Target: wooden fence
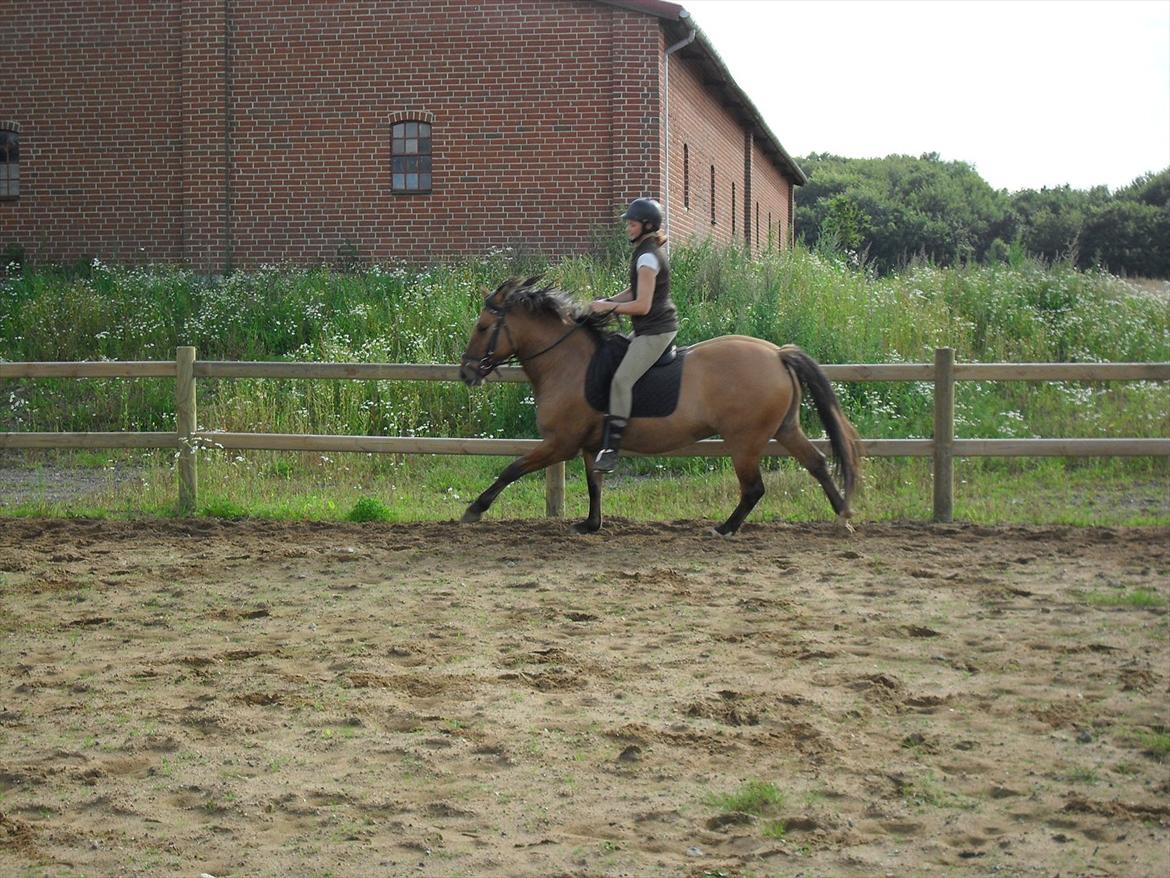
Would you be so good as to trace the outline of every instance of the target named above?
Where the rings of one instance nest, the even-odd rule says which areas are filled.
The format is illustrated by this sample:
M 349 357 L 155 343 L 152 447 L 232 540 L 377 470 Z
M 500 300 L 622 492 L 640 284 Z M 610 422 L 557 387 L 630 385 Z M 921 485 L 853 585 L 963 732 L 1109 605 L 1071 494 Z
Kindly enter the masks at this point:
M 234 433 L 197 430 L 196 385 L 197 378 L 320 379 L 458 381 L 458 367 L 439 365 L 197 361 L 194 347 L 179 347 L 175 361 L 0 362 L 0 378 L 104 378 L 159 377 L 176 378 L 176 432 L 0 433 L 0 448 L 178 448 L 179 512 L 192 515 L 197 503 L 197 453 L 199 446 L 229 449 L 521 456 L 540 440 Z M 956 457 L 1010 456 L 1115 457 L 1146 456 L 1170 457 L 1170 438 L 956 439 L 954 428 L 954 384 L 958 381 L 1170 381 L 1170 363 L 956 364 L 952 348 L 939 348 L 933 364 L 826 365 L 821 368 L 832 381 L 910 381 L 934 384 L 934 426 L 932 439 L 892 439 L 863 441 L 865 457 L 933 457 L 934 521 L 950 522 L 953 514 L 953 462 Z M 563 516 L 565 467 L 562 462 L 546 470 L 546 511 L 549 516 Z M 668 453 L 672 456 L 721 456 L 726 453 L 723 440 L 705 440 Z M 491 381 L 526 382 L 522 370 L 516 367 L 501 368 Z M 773 440 L 766 454 L 783 457 L 787 452 Z M 827 453 L 827 439 L 814 442 Z

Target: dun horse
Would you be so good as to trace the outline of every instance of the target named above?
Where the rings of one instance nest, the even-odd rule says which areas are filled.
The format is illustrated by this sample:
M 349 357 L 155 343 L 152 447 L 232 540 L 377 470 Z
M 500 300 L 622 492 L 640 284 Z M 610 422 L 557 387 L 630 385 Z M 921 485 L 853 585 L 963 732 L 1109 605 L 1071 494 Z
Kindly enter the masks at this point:
M 860 444 L 857 432 L 845 416 L 824 373 L 813 359 L 795 345 L 780 346 L 747 336 L 723 336 L 687 348 L 674 412 L 664 417 L 639 417 L 636 408 L 625 435 L 624 449 L 645 454 L 663 453 L 718 434 L 725 440 L 740 484 L 740 501 L 728 519 L 714 530 L 723 537 L 734 534 L 765 492 L 759 463 L 769 439 L 776 438 L 820 483 L 840 521 L 848 526 L 852 500 L 859 485 Z M 585 390 L 588 365 L 608 334 L 603 330 L 610 316 L 588 314 L 561 291 L 535 286 L 540 278 L 509 279 L 486 298 L 461 361 L 461 379 L 476 387 L 499 365 L 514 359 L 521 365 L 533 387 L 541 444 L 509 465 L 492 485 L 469 505 L 461 521 L 477 522 L 505 487 L 524 475 L 582 453 L 588 482 L 589 516 L 573 528 L 580 533 L 596 532 L 601 526 L 601 477 L 591 465 L 602 439 L 602 414 L 588 403 Z M 830 475 L 825 458 L 799 428 L 800 383 L 804 383 L 828 435 L 843 487 L 840 491 Z

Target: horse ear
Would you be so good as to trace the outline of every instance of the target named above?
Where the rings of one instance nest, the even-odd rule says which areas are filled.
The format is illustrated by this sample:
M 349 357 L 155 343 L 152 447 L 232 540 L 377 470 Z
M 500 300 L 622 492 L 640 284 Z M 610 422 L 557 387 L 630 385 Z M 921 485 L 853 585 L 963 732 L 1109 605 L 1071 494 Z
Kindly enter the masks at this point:
M 538 282 L 543 278 L 543 274 L 536 274 L 526 279 L 521 285 L 522 287 L 529 288 L 535 287 Z

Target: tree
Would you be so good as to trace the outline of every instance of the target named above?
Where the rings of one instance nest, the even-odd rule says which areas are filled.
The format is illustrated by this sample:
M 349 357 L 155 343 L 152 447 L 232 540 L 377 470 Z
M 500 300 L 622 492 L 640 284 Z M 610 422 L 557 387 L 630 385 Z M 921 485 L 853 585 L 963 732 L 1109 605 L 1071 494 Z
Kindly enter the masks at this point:
M 1103 186 L 1077 191 L 1068 186 L 1010 193 L 993 190 L 967 162 L 945 162 L 934 152 L 917 157 L 894 155 L 879 159 L 849 159 L 826 153 L 813 153 L 799 161 L 810 181 L 796 192 L 796 229 L 810 247 L 821 243 L 864 254 L 879 271 L 890 271 L 920 256 L 943 265 L 972 260 L 1003 259 L 1006 254 L 1023 251 L 1050 261 L 1073 259 L 1082 267 L 1101 265 L 1116 273 L 1170 277 L 1170 169 L 1140 177 L 1113 195 Z
M 1155 277 L 1170 277 L 1170 206 L 1159 207 L 1136 200 L 1117 200 L 1094 213 L 1085 224 L 1081 248 L 1085 264 L 1098 265 L 1115 274 Z
M 827 154 L 813 154 L 800 161 L 811 181 L 797 192 L 797 230 L 811 246 L 826 234 L 845 249 L 865 251 L 880 270 L 888 271 L 923 255 L 943 265 L 983 257 L 995 239 L 1010 235 L 1010 211 L 1005 195 L 996 192 L 965 162 L 943 162 L 937 153 L 926 153 L 919 157 L 889 156 L 883 159 L 847 159 Z

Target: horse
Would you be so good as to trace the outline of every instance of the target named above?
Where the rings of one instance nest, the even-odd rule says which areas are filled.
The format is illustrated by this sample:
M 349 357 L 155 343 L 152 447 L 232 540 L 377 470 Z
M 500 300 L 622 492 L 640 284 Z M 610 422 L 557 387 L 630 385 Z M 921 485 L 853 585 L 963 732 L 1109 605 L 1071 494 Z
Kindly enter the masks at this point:
M 841 524 L 850 531 L 851 503 L 860 485 L 861 444 L 857 431 L 847 419 L 822 368 L 797 345 L 779 346 L 754 337 L 734 335 L 705 340 L 686 349 L 676 408 L 666 417 L 632 417 L 625 432 L 624 450 L 651 455 L 666 452 L 718 434 L 723 437 L 739 482 L 740 501 L 730 516 L 713 530 L 720 536 L 733 536 L 765 492 L 759 463 L 767 444 L 773 437 L 818 480 Z M 578 534 L 594 533 L 602 527 L 601 502 L 603 476 L 591 466 L 602 440 L 603 414 L 588 403 L 585 391 L 588 364 L 608 335 L 609 314 L 590 314 L 562 290 L 540 285 L 541 276 L 509 279 L 486 296 L 460 363 L 460 379 L 470 387 L 477 387 L 499 366 L 515 359 L 533 387 L 541 443 L 506 467 L 494 483 L 468 505 L 461 522 L 478 522 L 504 488 L 521 477 L 582 453 L 588 485 L 589 509 L 587 518 L 571 527 Z M 809 393 L 828 436 L 842 486 L 835 485 L 825 458 L 801 430 L 798 418 L 802 383 Z

